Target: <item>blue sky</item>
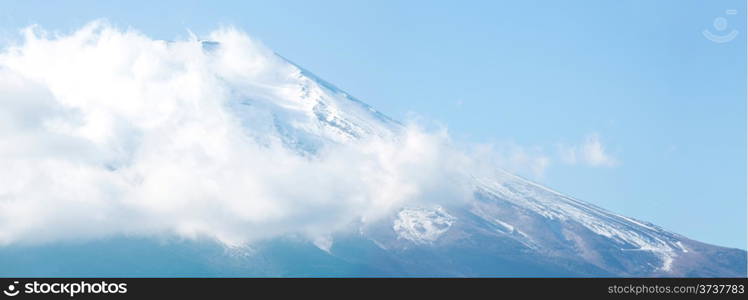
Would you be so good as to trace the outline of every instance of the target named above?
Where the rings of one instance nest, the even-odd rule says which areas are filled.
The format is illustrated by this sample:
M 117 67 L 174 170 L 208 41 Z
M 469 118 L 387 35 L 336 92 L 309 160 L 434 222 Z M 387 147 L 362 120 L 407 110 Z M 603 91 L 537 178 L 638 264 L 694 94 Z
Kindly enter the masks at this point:
M 406 119 L 413 114 L 445 124 L 459 141 L 517 145 L 532 153 L 556 157 L 560 150 L 574 148 L 595 136 L 615 163 L 601 164 L 552 160 L 542 175 L 534 175 L 534 179 L 563 192 L 614 211 L 654 223 L 697 240 L 746 249 L 746 6 L 744 1 L 675 0 L 671 1 L 610 1 L 372 1 L 105 1 L 6 1 L 0 4 L 0 42 L 17 38 L 17 29 L 36 23 L 49 30 L 71 31 L 94 19 L 105 18 L 116 25 L 135 28 L 155 38 L 170 39 L 187 36 L 187 28 L 199 35 L 223 25 L 233 25 L 251 34 L 276 51 L 395 118 Z M 720 35 L 736 29 L 739 33 L 734 40 L 721 44 L 708 40 L 701 32 L 706 29 Z M 713 21 L 722 16 L 728 27 L 718 31 Z

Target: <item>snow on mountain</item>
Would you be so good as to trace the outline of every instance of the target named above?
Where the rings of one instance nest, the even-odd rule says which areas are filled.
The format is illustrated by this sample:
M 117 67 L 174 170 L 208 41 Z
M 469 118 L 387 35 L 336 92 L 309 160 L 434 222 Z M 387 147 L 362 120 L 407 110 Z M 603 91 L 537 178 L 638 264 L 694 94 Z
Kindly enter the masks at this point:
M 274 53 L 278 60 L 281 60 L 288 71 L 284 86 L 262 86 L 266 91 L 262 97 L 248 98 L 230 102 L 237 117 L 251 128 L 265 126 L 271 124 L 290 148 L 309 152 L 313 152 L 327 142 L 343 143 L 367 137 L 394 138 L 401 125 L 368 105 L 354 98 L 333 85 L 319 78 L 295 64 Z M 219 51 L 221 45 L 217 42 L 201 41 L 204 51 Z M 258 114 L 271 111 L 269 118 L 257 120 Z M 258 95 L 257 90 L 252 90 L 251 95 Z M 262 138 L 268 135 L 266 133 L 256 137 Z M 242 91 L 235 91 L 243 98 Z
M 608 239 L 613 243 L 621 247 L 620 251 L 645 251 L 653 254 L 660 258 L 661 262 L 658 266 L 657 270 L 670 271 L 674 258 L 681 252 L 687 252 L 678 239 L 677 235 L 666 232 L 651 224 L 647 224 L 609 212 L 590 204 L 566 196 L 537 184 L 506 173 L 504 180 L 482 181 L 481 190 L 486 196 L 504 200 L 530 210 L 539 215 L 550 220 L 556 220 L 562 222 L 574 222 L 599 235 Z
M 393 229 L 397 234 L 399 238 L 406 239 L 415 243 L 430 243 L 435 241 L 443 234 L 449 230 L 455 220 L 455 218 L 448 214 L 439 206 L 433 209 L 419 208 L 407 208 L 402 210 L 398 213 L 398 217 L 394 222 Z

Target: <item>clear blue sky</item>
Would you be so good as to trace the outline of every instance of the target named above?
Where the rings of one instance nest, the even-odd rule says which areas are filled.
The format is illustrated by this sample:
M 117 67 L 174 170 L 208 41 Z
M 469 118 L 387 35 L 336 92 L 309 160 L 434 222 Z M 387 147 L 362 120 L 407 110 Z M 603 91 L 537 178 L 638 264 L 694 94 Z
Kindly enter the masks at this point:
M 135 28 L 155 38 L 170 39 L 187 36 L 187 28 L 200 35 L 226 24 L 241 28 L 285 56 L 395 118 L 404 119 L 411 111 L 445 124 L 458 139 L 471 142 L 514 143 L 553 154 L 558 145 L 580 143 L 590 134 L 597 134 L 611 156 L 619 162 L 616 166 L 599 167 L 552 162 L 539 181 L 560 191 L 620 213 L 654 223 L 697 240 L 746 249 L 746 1 L 681 0 L 525 1 L 183 1 L 3 1 L 0 5 L 0 42 L 17 37 L 17 29 L 35 23 L 51 30 L 70 31 L 96 18 L 105 18 L 116 25 Z M 701 34 L 705 28 L 718 35 L 738 30 L 737 38 L 727 43 L 714 43 Z M 713 22 L 719 16 L 728 21 L 720 32 Z

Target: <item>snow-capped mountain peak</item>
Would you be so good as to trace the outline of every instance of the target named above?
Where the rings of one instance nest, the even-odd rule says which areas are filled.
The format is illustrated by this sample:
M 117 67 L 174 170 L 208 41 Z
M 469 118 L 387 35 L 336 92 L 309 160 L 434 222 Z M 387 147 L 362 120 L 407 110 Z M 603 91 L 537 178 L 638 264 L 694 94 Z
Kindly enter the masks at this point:
M 234 29 L 213 32 L 208 40 L 160 41 L 95 23 L 71 35 L 51 38 L 30 33 L 23 44 L 0 53 L 0 128 L 5 129 L 0 176 L 0 248 L 1 274 L 26 274 L 27 267 L 13 264 L 13 257 L 28 255 L 46 263 L 46 248 L 22 248 L 30 244 L 47 244 L 65 240 L 92 240 L 105 249 L 132 249 L 106 239 L 113 237 L 179 237 L 176 249 L 139 241 L 150 258 L 162 253 L 165 262 L 179 252 L 199 270 L 225 275 L 301 275 L 548 276 L 746 276 L 746 251 L 703 244 L 648 223 L 619 215 L 512 174 L 494 169 L 490 161 L 476 161 L 448 144 L 441 135 L 416 132 L 275 53 Z M 207 239 L 221 245 L 220 251 L 199 243 Z M 49 261 L 50 268 L 65 270 L 54 261 Z M 143 266 L 121 266 L 121 271 Z

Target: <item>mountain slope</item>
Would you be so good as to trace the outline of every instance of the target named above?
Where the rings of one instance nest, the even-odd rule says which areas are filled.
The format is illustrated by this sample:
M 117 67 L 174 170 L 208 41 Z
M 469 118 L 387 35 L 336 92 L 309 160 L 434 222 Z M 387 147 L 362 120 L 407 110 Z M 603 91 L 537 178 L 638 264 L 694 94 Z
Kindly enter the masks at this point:
M 359 239 L 371 241 L 405 269 L 417 275 L 474 275 L 523 276 L 534 275 L 530 270 L 538 270 L 539 274 L 614 276 L 746 276 L 746 251 L 703 244 L 664 230 L 655 225 L 615 214 L 585 202 L 577 200 L 517 176 L 504 172 L 502 176 L 491 178 L 475 178 L 474 201 L 463 207 L 430 207 L 404 208 L 381 224 L 363 226 Z M 397 130 L 397 124 L 369 107 L 307 71 L 299 68 L 305 87 L 318 103 L 313 109 L 322 127 L 330 131 L 340 130 L 353 139 L 373 133 L 388 137 L 387 130 Z M 355 117 L 345 114 L 345 109 L 320 112 L 319 107 L 338 107 L 351 104 L 365 108 L 356 111 Z M 333 238 L 324 249 L 335 257 L 337 242 Z M 437 261 L 453 261 L 437 268 Z M 368 118 L 359 117 L 361 112 L 371 114 Z M 370 120 L 380 121 L 380 125 L 371 125 Z M 332 104 L 324 103 L 330 99 L 336 99 Z M 368 122 L 359 127 L 360 119 Z M 475 262 L 459 262 L 459 258 Z M 362 128 L 377 128 L 380 130 L 366 130 Z M 302 102 L 311 99 L 302 96 Z M 410 257 L 405 262 L 401 256 Z M 421 260 L 423 265 L 413 262 Z M 424 257 L 434 256 L 424 261 Z

